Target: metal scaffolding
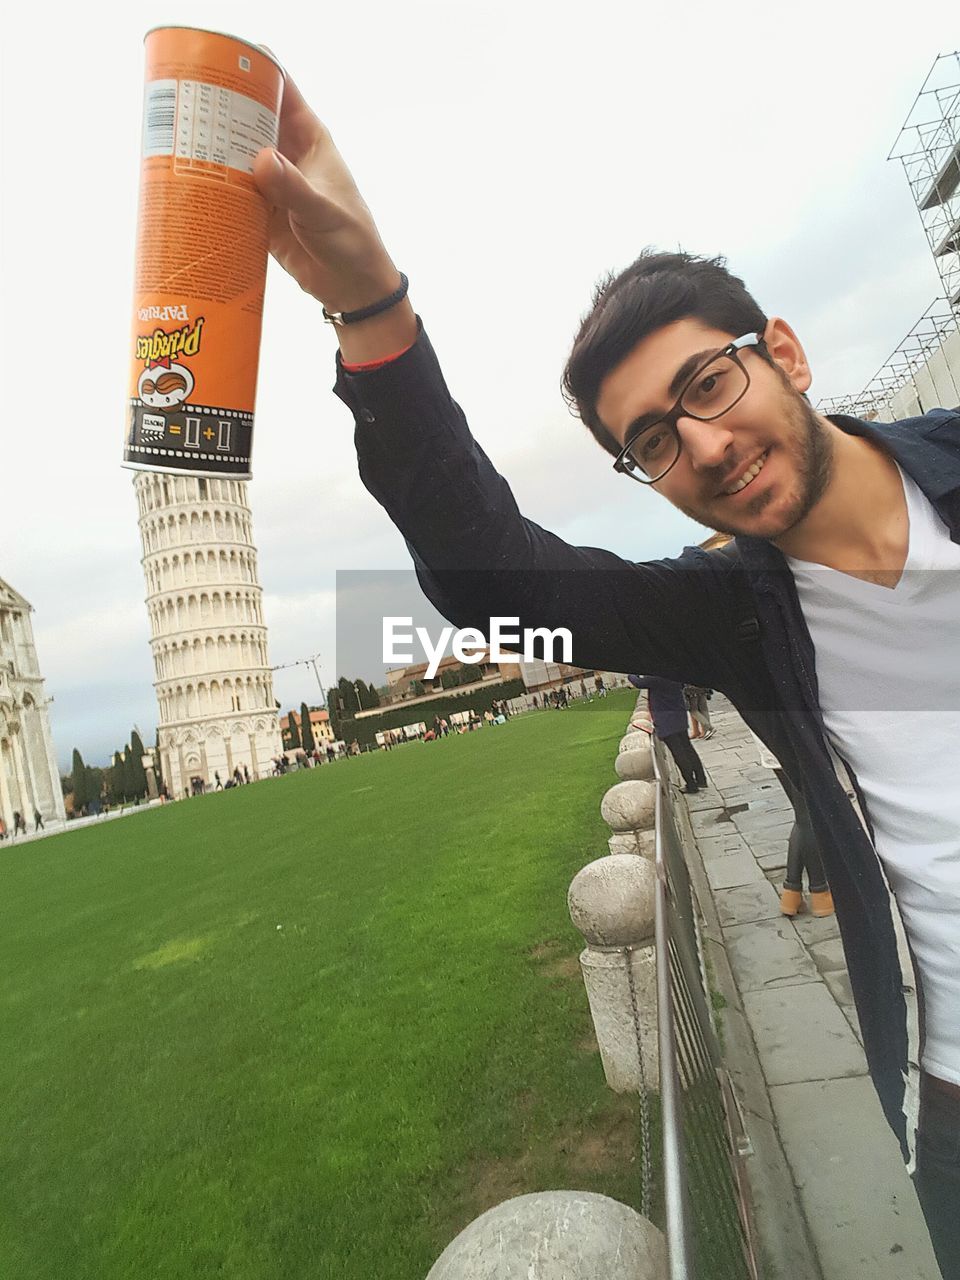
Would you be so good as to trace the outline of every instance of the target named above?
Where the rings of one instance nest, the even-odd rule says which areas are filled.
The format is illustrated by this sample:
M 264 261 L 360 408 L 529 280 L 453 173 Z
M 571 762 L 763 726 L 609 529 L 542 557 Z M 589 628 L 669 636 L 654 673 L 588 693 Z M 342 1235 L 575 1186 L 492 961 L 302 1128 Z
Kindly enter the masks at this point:
M 945 340 L 960 327 L 960 315 L 946 298 L 940 297 L 932 303 L 863 390 L 859 394 L 820 401 L 817 407 L 823 414 L 844 414 L 867 420 L 885 419 L 890 401 L 906 383 L 915 381 L 917 373 L 925 368 L 932 355 L 941 349 Z
M 887 158 L 901 161 L 944 287 L 945 296 L 954 307 L 960 306 L 960 52 L 955 51 L 937 57 Z
M 817 408 L 824 413 L 848 414 L 868 420 L 888 418 L 893 398 L 909 383 L 916 384 L 917 378 L 960 323 L 960 50 L 937 56 L 887 158 L 901 160 L 945 293 L 934 301 L 860 393 L 821 401 Z

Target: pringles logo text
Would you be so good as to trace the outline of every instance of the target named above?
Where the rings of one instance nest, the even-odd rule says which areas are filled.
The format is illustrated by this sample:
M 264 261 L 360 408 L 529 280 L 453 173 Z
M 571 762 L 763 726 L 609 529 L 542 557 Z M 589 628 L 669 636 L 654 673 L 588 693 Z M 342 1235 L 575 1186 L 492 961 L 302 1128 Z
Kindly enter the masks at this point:
M 200 317 L 191 325 L 186 325 L 179 329 L 169 333 L 157 328 L 152 335 L 145 337 L 138 336 L 136 340 L 136 358 L 145 362 L 174 359 L 182 356 L 187 357 L 196 355 L 200 346 L 204 318 Z

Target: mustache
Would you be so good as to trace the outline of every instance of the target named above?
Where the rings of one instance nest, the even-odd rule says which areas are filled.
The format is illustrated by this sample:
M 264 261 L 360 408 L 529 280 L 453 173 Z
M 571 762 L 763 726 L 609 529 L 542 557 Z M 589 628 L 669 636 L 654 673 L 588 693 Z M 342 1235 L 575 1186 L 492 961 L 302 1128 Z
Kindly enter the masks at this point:
M 704 483 L 710 486 L 714 493 L 723 489 L 746 460 L 747 455 L 743 455 L 703 472 Z M 758 457 L 762 456 L 768 450 L 764 449 Z
M 164 372 L 156 380 L 146 379 L 141 385 L 141 394 L 152 394 L 156 392 L 162 395 L 167 395 L 179 390 L 187 390 L 187 382 L 180 374 L 173 372 Z

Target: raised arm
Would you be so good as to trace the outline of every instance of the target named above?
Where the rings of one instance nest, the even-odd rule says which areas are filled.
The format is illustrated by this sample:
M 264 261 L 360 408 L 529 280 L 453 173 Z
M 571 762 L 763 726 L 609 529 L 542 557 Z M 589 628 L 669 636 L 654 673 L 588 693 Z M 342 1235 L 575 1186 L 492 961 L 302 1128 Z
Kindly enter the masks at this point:
M 336 391 L 353 412 L 362 481 L 406 537 L 424 592 L 454 624 L 487 630 L 490 617 L 518 617 L 521 627 L 571 630 L 575 665 L 620 671 L 641 670 L 721 688 L 730 686 L 717 657 L 728 648 L 717 642 L 732 623 L 723 572 L 714 559 L 693 551 L 676 560 L 634 565 L 602 549 L 574 547 L 522 516 L 510 489 L 469 432 L 463 413 L 449 394 L 435 355 L 407 299 L 376 317 L 335 329 L 341 350 Z M 386 297 L 397 288 L 400 276 L 380 237 L 372 217 L 330 135 L 289 80 L 285 85 L 278 152 L 264 150 L 257 158 L 254 176 L 273 208 L 270 243 L 274 256 L 305 290 L 332 312 L 357 310 Z M 396 357 L 375 370 L 354 371 L 349 367 Z

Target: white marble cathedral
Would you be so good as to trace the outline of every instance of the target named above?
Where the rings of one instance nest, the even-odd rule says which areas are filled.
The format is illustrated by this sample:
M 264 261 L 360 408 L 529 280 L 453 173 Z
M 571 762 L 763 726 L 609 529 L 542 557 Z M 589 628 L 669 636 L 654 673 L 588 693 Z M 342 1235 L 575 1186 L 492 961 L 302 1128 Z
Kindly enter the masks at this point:
M 39 811 L 46 822 L 66 820 L 59 774 L 55 758 L 44 691 L 30 622 L 31 604 L 0 578 L 0 812 L 8 833 L 14 830 L 13 813 L 18 810 L 32 831 L 35 810 Z
M 158 735 L 162 776 L 173 798 L 181 798 L 195 776 L 212 785 L 216 771 L 225 783 L 236 767 L 248 769 L 251 779 L 270 775 L 273 758 L 282 754 L 282 743 L 274 698 L 246 482 L 223 478 L 206 478 L 142 472 L 133 479 L 137 499 L 159 715 Z

